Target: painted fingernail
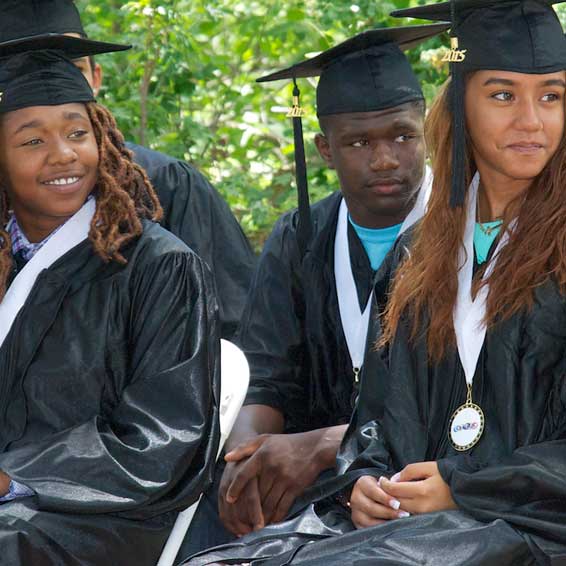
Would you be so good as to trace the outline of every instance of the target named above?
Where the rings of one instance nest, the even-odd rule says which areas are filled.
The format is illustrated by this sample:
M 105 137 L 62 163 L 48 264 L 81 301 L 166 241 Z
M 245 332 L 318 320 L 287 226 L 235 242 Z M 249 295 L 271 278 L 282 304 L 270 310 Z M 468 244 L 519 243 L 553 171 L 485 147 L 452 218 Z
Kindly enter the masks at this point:
M 389 503 L 390 507 L 395 510 L 398 510 L 400 507 L 400 501 L 399 501 L 395 499 L 391 499 Z
M 405 511 L 399 511 L 398 516 L 400 518 L 405 518 L 410 517 L 410 513 Z
M 400 478 L 401 474 L 400 472 L 393 475 L 390 480 L 392 482 L 398 482 Z
M 386 480 L 387 479 L 383 476 L 382 476 L 380 477 L 379 478 L 378 483 L 381 487 L 382 482 Z

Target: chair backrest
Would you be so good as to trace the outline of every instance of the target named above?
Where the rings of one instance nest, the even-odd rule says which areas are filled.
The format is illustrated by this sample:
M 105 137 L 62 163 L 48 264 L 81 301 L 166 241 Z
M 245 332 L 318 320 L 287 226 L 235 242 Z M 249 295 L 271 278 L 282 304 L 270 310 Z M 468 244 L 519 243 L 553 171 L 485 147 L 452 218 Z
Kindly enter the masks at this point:
M 235 344 L 223 339 L 221 341 L 221 390 L 220 413 L 220 423 L 221 437 L 219 449 L 219 454 L 222 449 L 224 444 L 232 429 L 238 414 L 243 403 L 247 392 L 250 374 L 249 366 L 246 358 L 243 352 Z
M 218 454 L 222 451 L 223 446 L 231 431 L 246 395 L 250 376 L 249 366 L 244 354 L 239 348 L 229 341 L 221 339 L 221 376 L 220 415 L 220 427 L 221 435 Z M 200 499 L 194 504 L 179 514 L 156 566 L 172 566 L 194 515 Z

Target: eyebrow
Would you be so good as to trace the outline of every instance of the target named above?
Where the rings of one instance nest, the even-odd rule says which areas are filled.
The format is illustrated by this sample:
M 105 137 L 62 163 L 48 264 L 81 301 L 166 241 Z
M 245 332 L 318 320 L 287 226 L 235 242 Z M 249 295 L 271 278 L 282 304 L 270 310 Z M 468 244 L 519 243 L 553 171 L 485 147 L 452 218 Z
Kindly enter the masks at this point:
M 64 118 L 69 121 L 76 120 L 80 119 L 78 120 L 88 121 L 88 118 L 82 114 L 78 112 L 65 112 L 64 114 Z
M 40 120 L 33 120 L 23 124 L 18 127 L 14 133 L 16 135 L 23 131 L 27 129 L 32 129 L 41 128 L 44 123 Z M 78 120 L 87 121 L 87 118 L 81 114 L 77 112 L 64 112 L 63 116 L 65 120 L 70 121 Z
M 494 77 L 487 79 L 482 86 L 497 85 L 513 86 L 517 83 L 515 81 L 508 79 Z M 550 86 L 557 86 L 561 87 L 566 88 L 566 82 L 562 79 L 550 79 L 545 81 L 540 85 L 545 87 Z
M 14 133 L 14 135 L 15 135 L 27 129 L 31 129 L 38 128 L 42 125 L 40 120 L 32 120 L 34 121 L 27 122 L 19 126 Z

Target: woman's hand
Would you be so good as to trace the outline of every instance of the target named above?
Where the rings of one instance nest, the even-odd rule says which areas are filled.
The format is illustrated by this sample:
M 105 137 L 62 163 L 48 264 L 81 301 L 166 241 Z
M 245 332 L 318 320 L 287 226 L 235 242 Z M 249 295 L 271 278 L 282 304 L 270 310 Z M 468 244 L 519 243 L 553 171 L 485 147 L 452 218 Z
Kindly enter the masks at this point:
M 438 511 L 457 509 L 457 505 L 453 500 L 449 486 L 445 483 L 438 470 L 437 462 L 423 462 L 408 465 L 391 479 L 381 478 L 379 484 L 384 493 L 400 502 L 400 508 L 412 514 L 420 514 Z
M 352 521 L 357 528 L 363 528 L 372 526 L 383 523 L 388 520 L 408 517 L 409 513 L 402 509 L 400 501 L 385 492 L 380 486 L 377 478 L 370 476 L 362 476 L 355 484 L 350 498 L 351 516 Z

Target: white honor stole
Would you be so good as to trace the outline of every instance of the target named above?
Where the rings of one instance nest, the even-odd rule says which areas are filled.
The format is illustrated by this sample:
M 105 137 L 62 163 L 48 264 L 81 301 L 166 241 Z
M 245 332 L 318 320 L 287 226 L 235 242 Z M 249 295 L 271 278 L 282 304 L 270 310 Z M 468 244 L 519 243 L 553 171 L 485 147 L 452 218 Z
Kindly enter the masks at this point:
M 457 298 L 453 314 L 453 320 L 457 343 L 458 352 L 468 386 L 472 384 L 481 350 L 485 339 L 486 331 L 485 323 L 486 303 L 488 292 L 488 285 L 483 285 L 473 300 L 472 297 L 472 285 L 474 261 L 474 234 L 475 230 L 477 198 L 480 179 L 479 173 L 476 173 L 468 190 L 467 209 L 466 220 L 463 243 L 459 256 L 458 287 Z M 509 238 L 509 234 L 507 231 L 501 238 L 495 251 L 483 275 L 484 280 L 490 276 L 496 264 L 498 254 L 507 243 Z
M 348 238 L 348 211 L 346 203 L 343 198 L 340 207 L 334 247 L 334 269 L 340 316 L 356 381 L 364 361 L 372 300 L 374 293 L 372 290 L 363 312 L 360 308 L 354 276 L 352 271 Z M 403 223 L 399 236 L 422 218 L 425 213 L 431 190 L 433 177 L 430 168 L 426 167 L 424 176 L 417 197 L 415 204 Z
M 474 237 L 478 194 L 480 175 L 476 173 L 468 190 L 466 220 L 463 243 L 459 256 L 458 287 L 457 298 L 453 313 L 453 321 L 459 357 L 463 368 L 468 392 L 466 401 L 452 416 L 449 427 L 449 437 L 455 449 L 459 451 L 468 450 L 478 442 L 484 430 L 485 418 L 482 409 L 472 399 L 472 385 L 481 351 L 485 340 L 486 332 L 485 319 L 487 298 L 489 290 L 488 285 L 483 284 L 473 300 L 472 295 L 472 286 L 474 262 Z M 491 274 L 496 264 L 499 253 L 507 243 L 509 238 L 509 230 L 513 229 L 514 223 L 503 235 L 483 275 L 484 282 Z
M 61 257 L 88 237 L 90 227 L 96 208 L 96 201 L 93 197 L 87 201 L 78 212 L 69 219 L 45 244 L 24 267 L 18 274 L 12 283 L 0 304 L 0 348 L 11 329 L 13 323 L 26 301 L 38 277 L 42 271 L 48 268 Z

